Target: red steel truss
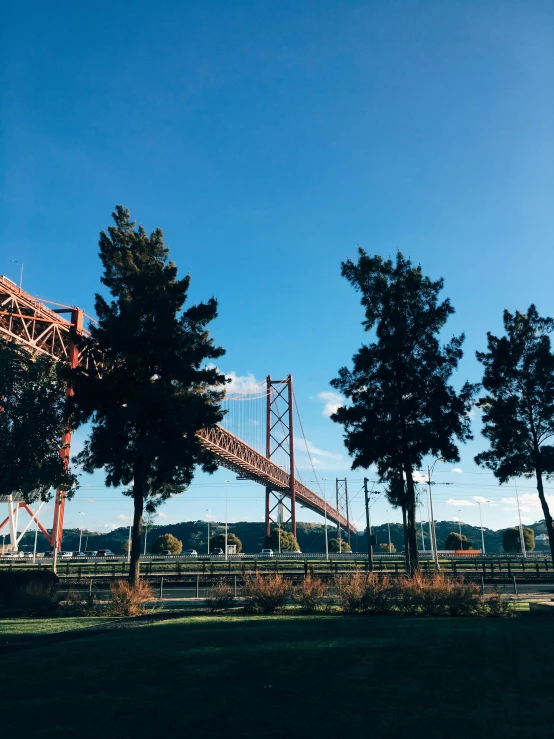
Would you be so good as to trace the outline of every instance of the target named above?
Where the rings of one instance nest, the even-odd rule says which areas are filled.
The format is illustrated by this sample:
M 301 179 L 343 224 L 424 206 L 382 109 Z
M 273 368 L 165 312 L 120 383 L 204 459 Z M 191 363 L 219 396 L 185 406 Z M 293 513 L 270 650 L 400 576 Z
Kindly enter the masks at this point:
M 198 432 L 203 445 L 215 455 L 221 465 L 260 484 L 290 496 L 290 474 L 248 445 L 232 433 L 220 426 L 216 426 L 210 429 L 204 429 Z M 296 479 L 295 486 L 296 499 L 301 505 L 321 515 L 325 514 L 325 501 Z M 345 517 L 341 515 L 327 503 L 327 518 L 345 528 L 349 525 Z M 356 528 L 350 523 L 350 530 L 355 534 Z
M 79 336 L 87 336 L 88 332 L 83 327 L 84 312 L 78 308 L 60 307 L 52 310 L 32 296 L 22 290 L 9 279 L 0 275 L 0 337 L 18 343 L 30 351 L 48 355 L 69 363 L 74 367 L 81 364 L 94 369 L 96 365 L 95 357 L 79 341 Z M 297 480 L 294 475 L 294 450 L 290 450 L 290 473 L 284 470 L 269 459 L 273 451 L 280 447 L 292 439 L 292 420 L 291 381 L 290 376 L 284 382 L 267 380 L 272 386 L 282 384 L 289 394 L 286 416 L 287 434 L 280 440 L 275 440 L 275 446 L 268 446 L 268 456 L 264 456 L 220 426 L 198 432 L 203 445 L 212 451 L 221 465 L 265 486 L 268 494 L 275 492 L 290 499 L 293 528 L 295 528 L 295 501 L 324 516 L 326 506 L 328 519 L 354 532 L 356 528 L 321 498 Z M 51 536 L 40 526 L 52 547 L 61 548 L 65 502 L 64 493 L 56 491 L 54 518 Z M 70 432 L 63 435 L 60 453 L 65 462 L 69 463 L 70 447 Z M 281 426 L 285 419 L 281 416 L 275 415 L 268 400 L 269 411 L 268 419 L 270 435 L 278 419 Z M 70 313 L 70 321 L 63 317 L 65 313 Z M 268 435 L 268 445 L 272 444 Z M 22 509 L 28 506 L 19 504 Z

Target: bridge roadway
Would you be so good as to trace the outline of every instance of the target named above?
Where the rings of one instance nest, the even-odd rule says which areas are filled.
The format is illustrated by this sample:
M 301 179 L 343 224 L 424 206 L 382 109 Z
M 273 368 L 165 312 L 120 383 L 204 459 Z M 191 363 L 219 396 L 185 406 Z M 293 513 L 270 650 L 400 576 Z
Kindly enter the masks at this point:
M 30 351 L 49 355 L 63 361 L 69 361 L 75 336 L 74 328 L 79 336 L 87 336 L 88 332 L 83 327 L 83 312 L 79 309 L 62 306 L 52 310 L 37 299 L 22 290 L 8 278 L 0 275 L 0 336 L 7 340 L 16 342 Z M 254 481 L 290 497 L 290 475 L 277 465 L 221 426 L 197 432 L 202 444 L 212 452 L 222 466 Z M 295 492 L 297 501 L 305 507 L 323 516 L 347 529 L 349 523 L 339 512 L 301 482 L 295 478 Z M 89 350 L 82 351 L 78 341 L 78 362 L 92 368 L 96 366 L 98 357 L 93 356 Z M 350 532 L 356 533 L 355 525 L 349 524 Z M 71 321 L 64 318 L 63 313 L 70 313 Z

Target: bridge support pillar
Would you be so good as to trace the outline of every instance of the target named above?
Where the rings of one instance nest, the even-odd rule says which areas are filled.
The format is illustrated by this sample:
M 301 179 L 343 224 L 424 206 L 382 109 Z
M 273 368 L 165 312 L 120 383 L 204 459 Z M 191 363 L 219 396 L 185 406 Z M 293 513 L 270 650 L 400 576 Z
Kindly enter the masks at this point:
M 285 380 L 274 380 L 267 375 L 266 457 L 284 468 L 288 468 L 290 491 L 288 496 L 266 487 L 266 505 L 265 520 L 266 536 L 270 536 L 272 523 L 277 525 L 290 524 L 293 535 L 296 537 L 296 502 L 295 479 L 294 450 L 294 401 L 292 381 L 292 376 L 288 375 Z M 288 518 L 283 514 L 288 511 Z M 287 505 L 286 498 L 291 502 Z

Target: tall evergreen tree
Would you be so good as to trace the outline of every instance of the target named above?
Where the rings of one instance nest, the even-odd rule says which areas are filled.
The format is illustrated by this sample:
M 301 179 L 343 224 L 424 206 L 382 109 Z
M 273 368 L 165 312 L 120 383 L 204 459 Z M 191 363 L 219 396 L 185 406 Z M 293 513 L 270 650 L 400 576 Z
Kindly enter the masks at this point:
M 68 499 L 73 496 L 77 485 L 77 478 L 66 466 L 60 455 L 61 439 L 69 421 L 66 400 L 66 379 L 62 364 L 46 356 L 33 356 L 15 344 L 0 340 L 0 494 L 20 493 L 28 503 L 40 497 L 43 501 L 49 499 L 52 488 L 63 489 Z
M 398 251 L 395 263 L 378 256 L 371 256 L 359 248 L 358 262 L 348 260 L 342 264 L 342 274 L 361 295 L 361 302 L 365 310 L 364 330 L 375 330 L 375 341 L 360 348 L 353 358 L 353 370 L 343 367 L 331 385 L 345 395 L 350 403 L 339 408 L 331 418 L 345 427 L 345 446 L 353 459 L 352 468 L 366 468 L 375 463 L 382 481 L 389 482 L 404 477 L 405 489 L 392 491 L 405 508 L 407 517 L 408 562 L 412 572 L 419 568 L 416 526 L 416 485 L 412 476 L 427 454 L 439 455 L 448 461 L 459 461 L 455 439 L 462 441 L 471 437 L 469 426 L 469 412 L 475 388 L 467 382 L 458 394 L 448 382 L 462 355 L 463 335 L 455 337 L 442 348 L 437 336 L 454 310 L 448 299 L 439 302 L 438 295 L 444 285 L 442 280 L 432 281 Z
M 554 358 L 549 334 L 554 330 L 554 319 L 540 317 L 535 306 L 531 305 L 526 314 L 504 312 L 504 327 L 506 335 L 499 338 L 489 332 L 487 352 L 477 352 L 477 358 L 484 366 L 483 387 L 488 394 L 478 400 L 478 405 L 483 411 L 483 435 L 489 440 L 491 448 L 474 458 L 477 463 L 492 470 L 501 484 L 519 476 L 534 477 L 544 516 L 552 555 L 554 559 L 554 531 L 552 518 L 544 490 L 544 480 L 554 477 L 554 446 L 552 442 L 554 435 Z
M 195 466 L 212 473 L 217 467 L 212 454 L 202 447 L 196 431 L 216 425 L 224 417 L 220 405 L 225 376 L 205 363 L 223 355 L 225 350 L 214 345 L 206 327 L 217 316 L 217 301 L 213 299 L 184 309 L 191 276 L 178 280 L 176 265 L 171 261 L 160 228 L 148 236 L 143 226 L 135 227 L 128 210 L 118 205 L 113 215 L 116 224 L 100 235 L 100 256 L 104 269 L 102 281 L 113 297 L 110 303 L 97 293 L 95 305 L 99 323 L 91 329 L 91 338 L 102 364 L 99 374 L 91 375 L 78 369 L 75 374 L 75 402 L 80 422 L 92 420 L 92 431 L 78 459 L 87 473 L 99 468 L 105 469 L 107 486 L 127 486 L 126 494 L 132 497 L 134 509 L 129 580 L 135 585 L 139 581 L 140 545 L 144 507 L 150 512 L 172 495 L 184 491 L 192 480 Z

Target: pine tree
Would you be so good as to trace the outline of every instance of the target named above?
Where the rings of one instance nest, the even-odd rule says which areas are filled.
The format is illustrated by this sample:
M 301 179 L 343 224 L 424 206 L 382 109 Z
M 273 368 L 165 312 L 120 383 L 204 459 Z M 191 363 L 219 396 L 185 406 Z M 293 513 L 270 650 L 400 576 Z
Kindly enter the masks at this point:
M 172 495 L 184 491 L 192 481 L 195 466 L 212 473 L 217 468 L 213 455 L 202 447 L 196 432 L 216 424 L 224 417 L 220 405 L 225 377 L 206 363 L 223 355 L 225 350 L 215 346 L 206 327 L 217 316 L 217 301 L 213 299 L 184 309 L 191 276 L 178 280 L 176 265 L 171 261 L 160 228 L 148 236 L 143 226 L 135 227 L 128 210 L 118 205 L 113 215 L 116 224 L 100 235 L 100 256 L 104 270 L 101 280 L 111 293 L 111 303 L 97 293 L 95 304 L 98 322 L 91 330 L 91 341 L 101 361 L 100 371 L 95 376 L 78 369 L 75 374 L 75 403 L 80 422 L 93 421 L 90 436 L 78 459 L 87 473 L 103 467 L 107 486 L 127 486 L 125 494 L 132 497 L 134 508 L 131 561 L 129 579 L 134 585 L 139 582 L 140 544 L 144 508 L 150 512 Z
M 339 408 L 331 418 L 345 427 L 345 446 L 353 459 L 352 468 L 367 468 L 374 463 L 383 482 L 404 477 L 405 489 L 400 497 L 407 516 L 408 563 L 412 572 L 419 568 L 416 527 L 416 485 L 412 477 L 427 454 L 439 455 L 448 461 L 459 461 L 456 439 L 463 441 L 471 437 L 468 416 L 475 388 L 467 382 L 458 394 L 448 382 L 462 355 L 463 335 L 454 338 L 442 348 L 437 336 L 454 310 L 448 299 L 438 302 L 438 295 L 444 285 L 442 280 L 432 281 L 398 251 L 395 264 L 378 256 L 371 257 L 361 248 L 357 263 L 348 260 L 342 264 L 342 274 L 362 296 L 361 302 L 365 310 L 364 330 L 375 330 L 374 342 L 361 347 L 353 358 L 353 370 L 343 367 L 331 383 L 350 403 Z
M 67 498 L 71 498 L 77 486 L 77 478 L 66 466 L 60 455 L 61 440 L 69 420 L 66 399 L 66 379 L 63 364 L 45 356 L 33 356 L 17 345 L 0 340 L 0 494 L 20 493 L 28 503 L 36 499 L 49 500 L 53 488 L 64 490 Z
M 477 352 L 477 358 L 484 366 L 483 387 L 488 394 L 480 398 L 477 405 L 483 410 L 483 435 L 489 440 L 491 448 L 474 458 L 477 463 L 492 470 L 502 484 L 516 477 L 534 477 L 544 516 L 552 554 L 554 559 L 554 533 L 553 522 L 544 490 L 544 480 L 554 476 L 554 447 L 552 440 L 554 433 L 554 356 L 549 335 L 554 329 L 554 319 L 540 317 L 535 306 L 531 305 L 526 314 L 504 312 L 504 327 L 506 335 L 499 338 L 489 332 L 487 352 Z

